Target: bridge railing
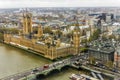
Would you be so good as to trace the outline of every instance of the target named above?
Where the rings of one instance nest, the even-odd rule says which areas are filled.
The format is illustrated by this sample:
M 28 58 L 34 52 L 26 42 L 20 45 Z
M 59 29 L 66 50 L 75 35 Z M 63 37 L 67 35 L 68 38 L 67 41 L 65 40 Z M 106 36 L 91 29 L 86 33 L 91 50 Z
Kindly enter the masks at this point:
M 59 67 L 59 65 L 62 65 L 62 66 L 60 66 L 61 67 L 65 66 L 65 65 L 71 65 L 72 63 L 74 63 L 74 60 L 76 60 L 75 58 L 74 60 L 71 60 L 71 58 L 65 59 L 64 60 L 53 63 L 49 65 L 53 65 L 57 63 L 58 65 L 56 67 Z M 32 72 L 33 69 L 27 70 L 23 72 L 19 72 L 12 75 L 0 79 L 0 80 L 9 80 L 9 78 L 12 78 L 13 77 L 14 78 L 14 77 L 20 77 L 23 78 L 23 75 L 20 74 L 24 74 L 28 72 Z M 39 71 L 39 73 L 45 70 L 48 70 L 43 68 L 43 66 L 38 67 L 40 69 L 41 68 L 41 70 Z M 29 76 L 29 75 L 25 75 L 24 77 Z M 48 69 L 50 69 L 48 68 Z
M 13 76 L 21 75 L 21 74 L 32 70 L 27 70 L 23 72 L 20 72 L 10 75 L 6 77 L 1 78 L 0 80 L 4 80 L 9 78 Z

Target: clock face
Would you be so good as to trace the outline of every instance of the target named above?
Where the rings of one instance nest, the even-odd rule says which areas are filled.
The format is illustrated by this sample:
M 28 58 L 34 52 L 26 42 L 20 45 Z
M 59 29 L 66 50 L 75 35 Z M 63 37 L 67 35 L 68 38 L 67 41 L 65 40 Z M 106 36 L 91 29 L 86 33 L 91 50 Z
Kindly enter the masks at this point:
M 80 34 L 80 32 L 74 32 L 74 34 Z

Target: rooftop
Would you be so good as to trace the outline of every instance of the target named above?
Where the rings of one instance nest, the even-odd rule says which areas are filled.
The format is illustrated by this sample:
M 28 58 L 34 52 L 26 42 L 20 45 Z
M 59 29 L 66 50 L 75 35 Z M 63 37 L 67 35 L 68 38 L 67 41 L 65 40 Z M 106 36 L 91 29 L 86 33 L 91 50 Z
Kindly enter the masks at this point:
M 98 52 L 108 53 L 108 54 L 115 51 L 114 47 L 112 43 L 108 41 L 98 41 L 100 40 L 92 42 L 89 44 L 89 50 L 100 51 Z

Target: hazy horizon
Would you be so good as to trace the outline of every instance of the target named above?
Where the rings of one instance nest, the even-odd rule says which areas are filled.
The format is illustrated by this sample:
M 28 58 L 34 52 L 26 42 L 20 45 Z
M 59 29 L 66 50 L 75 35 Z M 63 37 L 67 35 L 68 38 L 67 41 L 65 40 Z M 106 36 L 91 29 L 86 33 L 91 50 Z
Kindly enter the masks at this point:
M 29 7 L 27 8 L 31 7 L 35 8 L 33 7 L 120 7 L 120 6 L 119 3 L 120 5 L 120 0 L 113 0 L 115 1 L 111 0 L 113 1 L 109 0 L 18 0 L 20 1 L 16 0 L 0 0 L 0 8 L 22 8 Z

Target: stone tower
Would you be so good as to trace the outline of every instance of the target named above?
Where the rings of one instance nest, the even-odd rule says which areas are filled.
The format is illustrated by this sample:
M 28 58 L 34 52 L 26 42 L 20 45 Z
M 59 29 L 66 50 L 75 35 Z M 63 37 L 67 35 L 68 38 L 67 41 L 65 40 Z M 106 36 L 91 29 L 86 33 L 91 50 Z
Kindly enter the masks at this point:
M 23 15 L 23 34 L 28 34 L 32 33 L 32 14 L 30 13 L 26 10 L 25 14 L 24 12 Z
M 77 22 L 74 29 L 73 34 L 73 41 L 75 54 L 79 54 L 79 50 L 80 42 L 80 32 L 79 23 Z
M 38 30 L 37 37 L 41 37 L 43 34 L 42 26 L 39 24 L 38 26 Z

